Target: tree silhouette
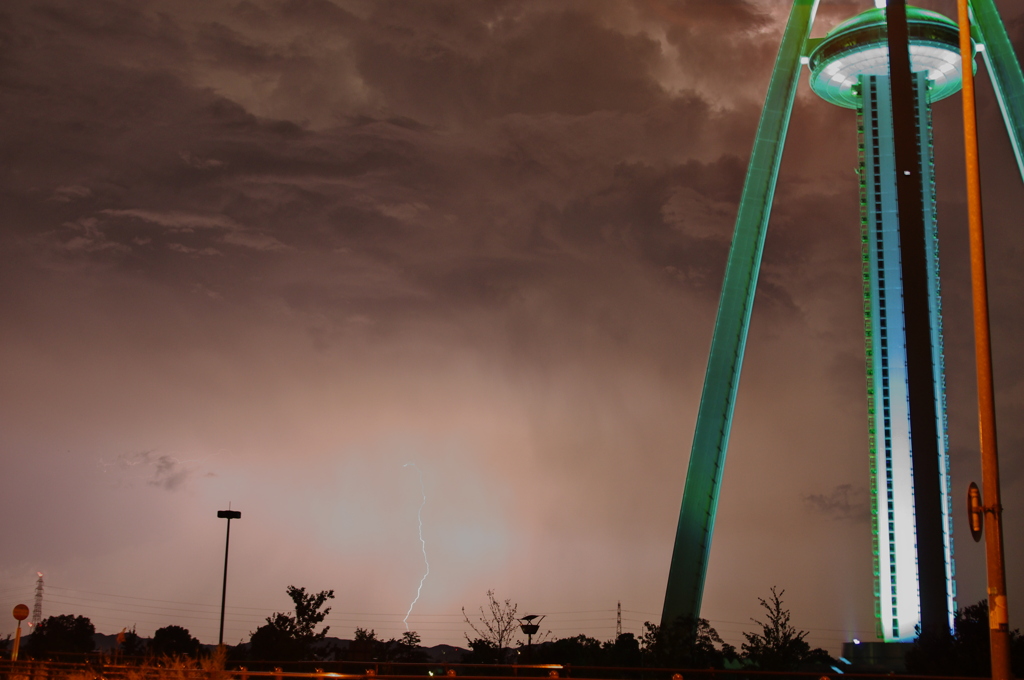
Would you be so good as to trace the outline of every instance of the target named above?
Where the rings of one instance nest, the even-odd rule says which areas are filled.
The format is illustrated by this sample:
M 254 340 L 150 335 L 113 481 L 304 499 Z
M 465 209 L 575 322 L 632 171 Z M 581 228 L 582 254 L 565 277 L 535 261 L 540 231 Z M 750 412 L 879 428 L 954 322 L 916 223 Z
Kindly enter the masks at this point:
M 987 600 L 983 599 L 976 604 L 956 609 L 953 632 L 937 631 L 919 635 L 906 655 L 906 666 L 909 673 L 928 675 L 991 676 L 989 637 L 989 618 Z M 1024 673 L 1024 639 L 1019 630 L 1012 630 L 1010 634 L 1011 664 L 1014 675 L 1021 678 Z
M 56 653 L 85 653 L 92 652 L 95 647 L 93 636 L 95 632 L 95 627 L 88 618 L 83 616 L 61 615 L 48 617 L 35 626 L 26 646 L 26 651 L 35 656 Z
M 614 641 L 605 642 L 602 646 L 605 653 L 606 663 L 614 667 L 624 667 L 639 666 L 642 660 L 640 644 L 634 634 L 629 632 L 618 635 Z
M 200 648 L 199 640 L 191 636 L 189 630 L 177 625 L 169 625 L 156 630 L 150 644 L 150 651 L 155 655 L 178 656 L 194 656 Z
M 495 644 L 482 638 L 475 638 L 468 642 L 471 651 L 464 653 L 460 662 L 466 664 L 489 664 L 498 663 L 501 655 Z
M 487 610 L 480 606 L 479 627 L 471 621 L 463 606 L 462 610 L 465 621 L 477 636 L 473 639 L 466 633 L 466 638 L 472 650 L 471 654 L 486 657 L 493 654 L 492 662 L 500 662 L 504 660 L 519 624 L 517 617 L 518 606 L 507 599 L 503 603 L 496 600 L 493 588 L 486 593 L 488 599 Z
M 316 594 L 306 594 L 305 588 L 290 586 L 285 590 L 294 603 L 294 614 L 277 612 L 266 619 L 267 623 L 257 629 L 250 637 L 250 657 L 259 660 L 270 660 L 287 661 L 309 659 L 314 655 L 313 645 L 326 637 L 329 627 L 325 627 L 319 632 L 315 632 L 316 626 L 323 622 L 330 611 L 329 607 L 320 611 L 326 601 L 334 597 L 334 590 L 322 591 Z
M 416 631 L 405 631 L 399 639 L 393 638 L 384 643 L 384 656 L 387 661 L 404 662 L 409 663 L 426 661 L 430 656 L 420 647 L 421 639 Z
M 137 634 L 134 625 L 132 629 L 126 629 L 119 633 L 117 637 L 118 651 L 124 656 L 130 657 L 143 655 L 147 647 L 146 642 Z
M 329 629 L 329 625 L 318 633 L 314 632 L 315 627 L 321 623 L 330 612 L 330 608 L 320 611 L 327 600 L 334 598 L 334 590 L 322 591 L 315 595 L 311 594 L 307 595 L 304 588 L 297 588 L 293 586 L 288 586 L 287 593 L 295 605 L 295 614 L 294 618 L 296 633 L 300 639 L 312 642 L 324 639 Z
M 790 624 L 791 615 L 789 611 L 783 608 L 781 598 L 785 591 L 778 592 L 773 585 L 770 600 L 758 598 L 761 605 L 767 612 L 767 622 L 750 619 L 763 628 L 760 633 L 742 633 L 747 641 L 742 644 L 743 658 L 746 662 L 760 670 L 769 671 L 782 671 L 795 670 L 808 665 L 830 665 L 833 661 L 826 651 L 819 648 L 811 649 L 805 638 L 809 632 L 798 630 Z
M 549 663 L 568 664 L 586 666 L 595 666 L 604 665 L 604 655 L 600 640 L 580 634 L 572 637 L 558 639 L 536 646 L 532 651 L 533 659 L 526 659 L 526 663 Z
M 357 627 L 354 634 L 354 638 L 349 646 L 348 655 L 349 660 L 354 661 L 370 661 L 379 659 L 383 656 L 385 643 L 377 637 L 373 629 L 367 630 L 361 627 Z
M 723 668 L 726 661 L 736 657 L 735 648 L 722 640 L 720 636 L 707 619 L 699 618 L 695 620 L 679 617 L 670 627 L 658 626 L 649 622 L 644 623 L 645 630 L 642 640 L 644 654 L 647 658 L 648 665 L 667 667 L 700 669 L 709 668 Z

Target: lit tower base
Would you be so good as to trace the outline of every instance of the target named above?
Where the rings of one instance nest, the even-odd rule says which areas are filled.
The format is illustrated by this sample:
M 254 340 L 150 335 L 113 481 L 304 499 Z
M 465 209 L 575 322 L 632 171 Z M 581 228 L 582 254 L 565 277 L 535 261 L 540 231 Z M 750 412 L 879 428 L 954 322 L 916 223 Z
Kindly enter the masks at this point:
M 836 27 L 810 53 L 811 89 L 828 102 L 857 110 L 859 131 L 862 244 L 869 425 L 876 614 L 880 637 L 887 641 L 912 641 L 922 620 L 922 598 L 932 597 L 934 607 L 944 609 L 952 626 L 955 591 L 953 569 L 937 232 L 936 224 L 930 103 L 956 93 L 960 87 L 960 59 L 957 24 L 934 12 L 907 7 L 917 133 L 917 152 L 922 180 L 926 239 L 923 244 L 929 276 L 928 295 L 936 421 L 941 514 L 916 512 L 907 366 L 896 188 L 892 103 L 890 90 L 885 9 L 871 9 Z M 922 592 L 917 544 L 927 536 L 941 543 L 944 557 L 941 592 Z

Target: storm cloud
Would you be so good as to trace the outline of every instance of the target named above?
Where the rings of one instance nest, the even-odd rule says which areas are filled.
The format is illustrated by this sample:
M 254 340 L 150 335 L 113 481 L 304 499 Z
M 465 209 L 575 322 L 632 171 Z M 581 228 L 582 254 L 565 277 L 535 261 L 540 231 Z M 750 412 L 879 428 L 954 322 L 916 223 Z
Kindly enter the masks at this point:
M 224 527 L 214 515 L 229 502 L 244 515 L 232 528 L 233 586 L 227 640 L 243 639 L 269 613 L 287 607 L 286 585 L 337 590 L 331 630 L 345 636 L 358 625 L 397 636 L 423 566 L 415 524 L 421 489 L 401 465 L 416 462 L 428 498 L 422 514 L 432 569 L 411 623 L 429 644 L 462 641 L 460 607 L 475 611 L 489 588 L 548 618 L 555 635 L 613 635 L 615 602 L 632 611 L 629 631 L 659 616 L 695 416 L 731 232 L 758 116 L 788 7 L 774 0 L 500 1 L 232 0 L 228 2 L 11 0 L 0 11 L 0 288 L 0 446 L 8 463 L 2 495 L 6 516 L 37 507 L 9 536 L 20 549 L 0 562 L 0 586 L 30 593 L 37 569 L 70 594 L 44 613 L 86 613 L 107 633 L 137 620 L 140 635 L 174 622 L 209 642 L 215 627 L 198 613 L 179 621 L 128 607 L 98 610 L 93 592 L 177 602 L 216 602 Z M 774 205 L 731 442 L 705 599 L 705 615 L 733 643 L 772 585 L 784 588 L 796 622 L 821 647 L 872 634 L 871 535 L 865 519 L 868 466 L 855 116 L 817 100 L 802 83 Z M 1007 527 L 1024 495 L 1020 417 L 1024 372 L 1016 348 L 1022 317 L 1019 219 L 1024 195 L 990 90 L 980 89 L 992 304 Z M 954 490 L 977 477 L 973 360 L 957 101 L 934 107 Z M 984 597 L 983 564 L 957 525 L 959 591 L 964 605 Z M 113 453 L 117 466 L 145 471 L 141 483 L 111 489 L 93 463 Z M 868 4 L 824 3 L 815 36 Z M 1005 19 L 1019 39 L 1023 8 L 1007 2 Z M 1007 528 L 1008 563 L 1023 549 Z M 951 1 L 925 4 L 955 14 Z

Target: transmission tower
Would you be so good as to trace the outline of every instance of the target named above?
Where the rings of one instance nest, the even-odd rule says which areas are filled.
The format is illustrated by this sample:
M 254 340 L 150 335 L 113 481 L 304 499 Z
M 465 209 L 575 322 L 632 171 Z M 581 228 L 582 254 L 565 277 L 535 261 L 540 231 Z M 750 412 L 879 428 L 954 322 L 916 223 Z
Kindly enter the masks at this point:
M 43 575 L 41 572 L 37 572 L 38 578 L 36 584 L 34 605 L 31 626 L 34 627 L 40 623 L 42 619 L 42 606 L 44 587 Z
M 618 601 L 617 606 L 617 611 L 616 634 L 616 641 L 622 634 L 622 620 L 621 601 Z

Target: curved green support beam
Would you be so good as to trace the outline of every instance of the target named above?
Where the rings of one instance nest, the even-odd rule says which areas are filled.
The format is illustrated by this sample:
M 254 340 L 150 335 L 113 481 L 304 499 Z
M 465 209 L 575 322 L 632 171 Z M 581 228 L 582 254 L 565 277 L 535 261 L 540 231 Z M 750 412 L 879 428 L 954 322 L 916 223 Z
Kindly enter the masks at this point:
M 785 139 L 800 75 L 801 61 L 819 0 L 795 0 L 779 50 L 758 128 L 741 198 L 720 301 L 690 457 L 661 620 L 664 627 L 680 617 L 695 619 L 699 617 L 720 485 L 766 231 Z
M 978 37 L 985 47 L 983 56 L 998 102 L 1022 178 L 1024 180 L 1024 79 L 1019 62 L 993 0 L 969 0 L 972 18 Z

